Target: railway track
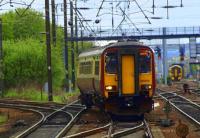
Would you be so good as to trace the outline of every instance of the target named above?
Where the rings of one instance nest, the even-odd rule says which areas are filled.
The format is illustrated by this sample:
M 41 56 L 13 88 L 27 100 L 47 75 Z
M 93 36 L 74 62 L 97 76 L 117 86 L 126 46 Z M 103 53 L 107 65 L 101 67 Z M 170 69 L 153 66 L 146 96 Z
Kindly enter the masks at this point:
M 32 130 L 34 128 L 33 126 L 35 126 L 41 123 L 42 123 L 42 122 L 45 117 L 46 116 L 55 111 L 56 110 L 51 108 L 45 107 L 44 107 L 29 105 L 17 104 L 17 102 L 12 103 L 11 101 L 11 103 L 7 102 L 3 103 L 5 102 L 0 101 L 0 107 L 3 108 L 15 109 L 25 111 L 29 111 L 34 113 L 40 116 L 40 117 L 39 121 L 36 122 L 32 127 L 28 128 L 28 130 Z M 16 137 L 15 135 L 17 134 L 15 134 L 12 136 L 10 137 Z
M 110 127 L 112 128 L 108 131 L 108 135 L 105 136 L 105 138 L 110 138 L 110 137 L 114 138 L 118 138 L 120 137 L 124 138 L 129 137 L 136 137 L 141 138 L 139 137 L 143 138 L 145 136 L 149 138 L 153 138 L 153 136 L 150 130 L 150 128 L 148 124 L 145 119 L 143 121 L 135 122 L 129 123 L 131 122 L 120 122 L 113 126 Z
M 144 121 L 134 122 L 114 122 L 112 121 L 104 126 L 103 126 L 86 131 L 78 133 L 71 135 L 66 136 L 65 138 L 74 138 L 91 137 L 99 137 L 101 136 L 97 134 L 100 133 L 106 133 L 106 135 L 104 134 L 101 135 L 105 135 L 101 137 L 105 138 L 111 138 L 128 137 L 133 137 L 142 138 L 145 136 L 149 138 L 153 138 L 153 136 L 151 132 L 150 128 L 146 120 L 142 120 Z
M 65 134 L 67 130 L 69 130 L 80 114 L 85 108 L 85 107 L 81 105 L 76 101 L 77 102 L 72 103 L 61 108 L 57 110 L 45 117 L 45 116 L 36 124 L 27 130 L 15 137 L 18 138 L 34 138 L 38 137 L 47 138 L 56 138 L 61 137 Z
M 9 108 L 24 110 L 28 110 L 38 113 L 38 111 L 40 115 L 41 113 L 43 117 L 44 115 L 44 117 L 55 111 L 57 108 L 49 107 L 45 107 L 30 105 L 17 104 L 9 103 L 4 103 L 0 102 L 0 107 Z
M 158 92 L 161 97 L 167 101 L 169 101 L 170 104 L 176 109 L 184 115 L 193 121 L 198 125 L 200 125 L 200 106 L 197 104 L 188 99 L 187 99 L 184 97 L 172 92 L 167 92 L 160 89 L 158 89 Z M 164 92 L 166 93 L 161 93 Z
M 26 106 L 42 108 L 45 107 L 43 108 L 48 108 L 57 109 L 61 108 L 67 104 L 60 104 L 51 102 L 53 103 L 44 103 L 38 102 L 28 101 L 20 100 L 4 99 L 0 99 L 0 105 L 1 103 L 3 104 L 7 104 L 7 105 L 11 104 L 17 106 L 24 106 L 24 107 Z

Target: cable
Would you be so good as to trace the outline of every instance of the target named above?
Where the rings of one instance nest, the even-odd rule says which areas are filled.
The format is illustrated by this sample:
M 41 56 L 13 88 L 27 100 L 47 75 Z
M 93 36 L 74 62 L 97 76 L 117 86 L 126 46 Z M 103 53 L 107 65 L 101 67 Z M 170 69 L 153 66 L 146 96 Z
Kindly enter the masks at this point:
M 21 18 L 23 16 L 28 9 L 30 9 L 31 5 L 33 4 L 35 0 L 32 0 L 32 1 L 23 12 L 21 15 Z
M 98 10 L 96 17 L 100 16 L 99 15 L 99 13 L 102 8 L 103 4 L 105 0 L 103 0 Z
M 141 11 L 146 19 L 148 20 L 149 24 L 151 24 L 151 22 L 148 17 L 140 6 L 137 1 L 138 0 L 133 0 Z
M 127 18 L 129 20 L 139 33 L 141 33 L 139 29 L 139 27 L 138 29 L 134 22 L 132 22 L 132 21 L 129 17 L 125 12 L 126 11 L 123 11 L 120 7 L 120 9 Z

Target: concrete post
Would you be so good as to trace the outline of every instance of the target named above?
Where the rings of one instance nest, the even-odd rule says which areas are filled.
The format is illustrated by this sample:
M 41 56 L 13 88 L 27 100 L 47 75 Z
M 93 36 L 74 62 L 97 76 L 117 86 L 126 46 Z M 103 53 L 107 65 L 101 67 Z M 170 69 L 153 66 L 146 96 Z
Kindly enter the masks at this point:
M 167 52 L 166 48 L 167 44 L 167 40 L 164 38 L 162 39 L 163 53 L 163 72 L 164 84 L 167 84 L 167 74 L 168 70 L 167 65 Z M 163 36 L 167 35 L 166 34 L 166 29 L 164 26 L 163 31 Z

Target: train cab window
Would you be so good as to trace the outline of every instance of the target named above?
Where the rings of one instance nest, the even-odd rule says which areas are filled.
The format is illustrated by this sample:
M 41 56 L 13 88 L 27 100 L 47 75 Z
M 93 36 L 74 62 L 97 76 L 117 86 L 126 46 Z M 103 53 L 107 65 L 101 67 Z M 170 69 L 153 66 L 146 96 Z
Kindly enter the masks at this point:
M 107 53 L 106 56 L 105 60 L 106 64 L 106 71 L 107 73 L 111 73 L 112 74 L 117 73 L 118 62 L 117 58 L 117 54 L 115 53 Z
M 139 62 L 139 72 L 142 73 L 147 73 L 151 71 L 151 57 L 148 53 L 147 55 L 140 55 Z

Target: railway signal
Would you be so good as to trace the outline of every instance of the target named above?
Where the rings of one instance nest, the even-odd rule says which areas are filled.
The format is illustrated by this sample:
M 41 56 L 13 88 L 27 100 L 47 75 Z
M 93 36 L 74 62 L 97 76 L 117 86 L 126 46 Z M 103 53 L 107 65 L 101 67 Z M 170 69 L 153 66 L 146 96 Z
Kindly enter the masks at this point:
M 155 49 L 155 51 L 158 57 L 158 59 L 161 59 L 161 49 L 157 46 Z

